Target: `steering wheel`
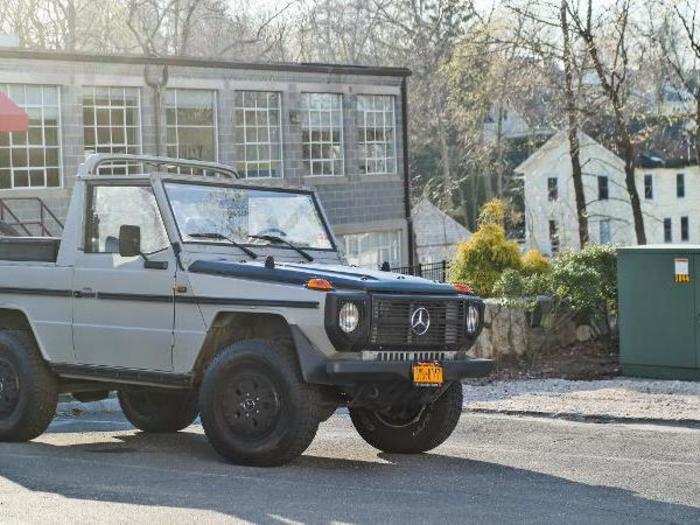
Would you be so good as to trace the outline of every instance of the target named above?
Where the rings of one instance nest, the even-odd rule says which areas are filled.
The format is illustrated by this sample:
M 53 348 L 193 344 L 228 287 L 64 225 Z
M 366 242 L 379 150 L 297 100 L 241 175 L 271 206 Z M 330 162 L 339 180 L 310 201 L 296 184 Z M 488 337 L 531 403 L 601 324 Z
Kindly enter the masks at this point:
M 274 227 L 270 227 L 263 230 L 261 230 L 256 234 L 259 235 L 275 235 L 281 237 L 286 237 L 287 233 L 284 231 L 278 228 Z

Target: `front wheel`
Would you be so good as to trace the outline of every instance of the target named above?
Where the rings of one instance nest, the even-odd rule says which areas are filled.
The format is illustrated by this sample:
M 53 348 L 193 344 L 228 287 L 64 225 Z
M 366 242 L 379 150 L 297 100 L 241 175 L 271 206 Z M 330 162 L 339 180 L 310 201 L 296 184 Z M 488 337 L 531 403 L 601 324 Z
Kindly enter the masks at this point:
M 384 452 L 391 453 L 414 454 L 428 451 L 442 444 L 454 431 L 462 411 L 463 394 L 460 382 L 453 382 L 440 397 L 431 404 L 418 408 L 412 414 L 398 416 L 392 415 L 391 411 L 380 412 L 360 407 L 349 409 L 352 422 L 361 437 L 370 445 Z
M 173 433 L 181 430 L 192 424 L 198 415 L 196 394 L 190 391 L 171 391 L 137 387 L 133 387 L 118 392 L 118 399 L 123 412 L 127 419 L 137 428 L 148 433 Z
M 285 464 L 300 455 L 310 444 L 315 436 L 322 416 L 320 392 L 317 387 L 304 383 L 291 344 L 285 340 L 275 341 L 250 340 L 233 344 L 216 357 L 205 373 L 200 393 L 201 420 L 206 434 L 215 451 L 230 461 L 238 464 L 258 466 L 275 466 Z
M 58 398 L 56 380 L 43 359 L 32 337 L 21 331 L 0 330 L 0 441 L 23 442 L 33 439 L 44 432 L 54 417 Z

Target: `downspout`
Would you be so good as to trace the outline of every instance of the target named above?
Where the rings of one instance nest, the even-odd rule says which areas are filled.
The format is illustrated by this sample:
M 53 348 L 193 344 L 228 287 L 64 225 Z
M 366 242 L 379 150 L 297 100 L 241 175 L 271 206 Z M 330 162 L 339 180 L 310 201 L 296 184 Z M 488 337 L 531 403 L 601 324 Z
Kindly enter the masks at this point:
M 401 83 L 401 103 L 402 125 L 403 161 L 403 179 L 404 201 L 404 211 L 407 224 L 408 250 L 408 267 L 414 267 L 414 236 L 412 218 L 411 214 L 409 160 L 408 116 L 407 89 L 407 78 L 404 76 Z
M 154 136 L 156 156 L 161 156 L 163 153 L 162 128 L 162 96 L 163 88 L 168 84 L 168 69 L 166 64 L 161 68 L 149 68 L 148 63 L 144 70 L 144 78 L 146 83 L 151 89 L 153 93 L 153 100 L 154 114 L 153 118 L 154 130 Z

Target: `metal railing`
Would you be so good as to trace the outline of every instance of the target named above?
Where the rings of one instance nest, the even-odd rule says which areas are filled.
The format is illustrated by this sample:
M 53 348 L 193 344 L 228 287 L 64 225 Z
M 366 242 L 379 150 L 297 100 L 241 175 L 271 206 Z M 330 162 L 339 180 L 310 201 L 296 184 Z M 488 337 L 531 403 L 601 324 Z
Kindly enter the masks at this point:
M 40 197 L 6 197 L 0 199 L 0 219 L 5 225 L 14 229 L 19 233 L 28 236 L 34 236 L 38 234 L 40 236 L 54 236 L 52 229 L 48 226 L 52 226 L 62 231 L 63 229 L 63 224 L 43 201 Z M 36 214 L 31 215 L 37 219 L 26 220 L 19 217 L 26 214 L 23 212 L 19 212 L 11 207 L 11 203 L 23 203 L 36 204 Z M 61 235 L 58 231 L 56 235 Z
M 84 163 L 79 166 L 78 177 L 80 178 L 92 175 L 99 175 L 99 167 L 118 167 L 122 164 L 145 164 L 168 170 L 174 168 L 186 168 L 203 175 L 210 173 L 232 179 L 241 179 L 240 174 L 233 168 L 224 164 L 212 162 L 146 155 L 124 154 L 91 154 L 86 159 Z
M 446 282 L 447 278 L 447 274 L 450 266 L 450 261 L 443 260 L 435 263 L 419 264 L 412 266 L 403 266 L 390 268 L 390 271 L 397 273 L 422 277 L 439 282 Z

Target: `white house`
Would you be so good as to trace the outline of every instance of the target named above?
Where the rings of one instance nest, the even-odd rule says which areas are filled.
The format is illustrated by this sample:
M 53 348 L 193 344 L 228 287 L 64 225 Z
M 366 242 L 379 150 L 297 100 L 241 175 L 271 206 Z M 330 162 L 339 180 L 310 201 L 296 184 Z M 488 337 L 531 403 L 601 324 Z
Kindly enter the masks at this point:
M 418 263 L 427 264 L 452 259 L 457 244 L 470 238 L 472 233 L 458 222 L 435 206 L 427 199 L 422 199 L 412 210 L 413 225 Z
M 536 248 L 547 254 L 552 254 L 561 249 L 580 249 L 569 146 L 566 131 L 560 131 L 515 169 L 524 178 L 524 193 L 527 248 Z M 697 166 L 681 168 L 637 168 L 635 175 L 636 185 L 641 201 L 648 244 L 669 243 L 700 243 L 700 171 Z M 622 245 L 636 244 L 632 215 L 624 179 L 624 163 L 622 159 L 584 133 L 579 134 L 585 198 L 589 222 L 589 239 L 595 243 Z
M 483 129 L 485 142 L 494 143 L 497 139 L 500 132 L 501 139 L 514 139 L 539 135 L 546 135 L 554 132 L 551 128 L 532 125 L 517 111 L 508 107 L 504 107 L 494 104 L 490 109 L 484 121 Z

